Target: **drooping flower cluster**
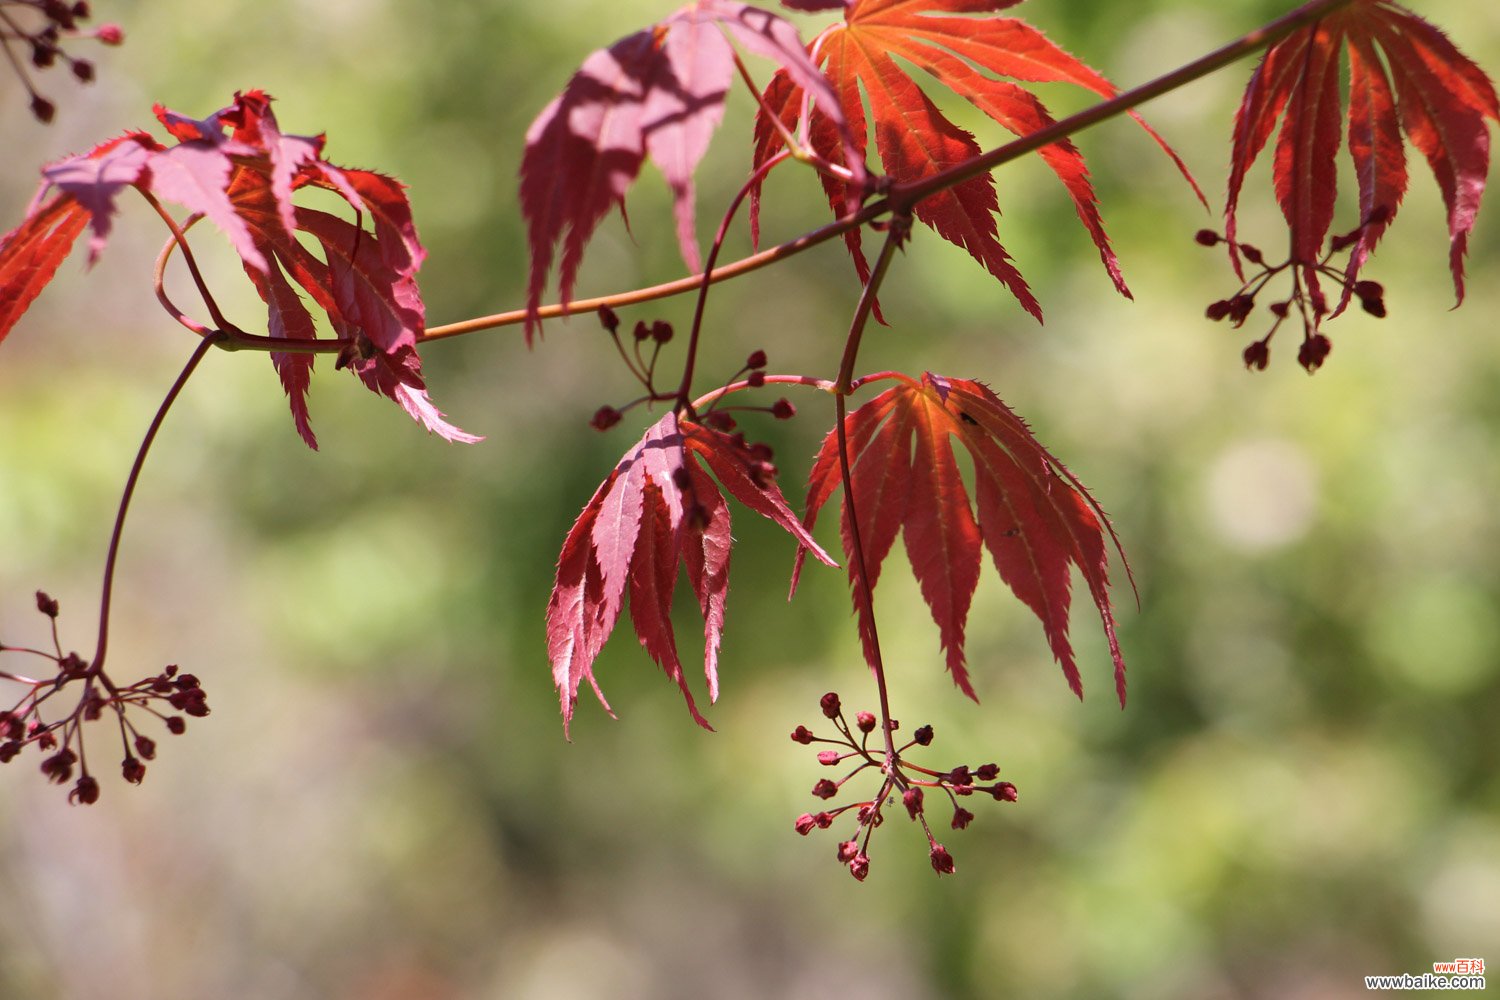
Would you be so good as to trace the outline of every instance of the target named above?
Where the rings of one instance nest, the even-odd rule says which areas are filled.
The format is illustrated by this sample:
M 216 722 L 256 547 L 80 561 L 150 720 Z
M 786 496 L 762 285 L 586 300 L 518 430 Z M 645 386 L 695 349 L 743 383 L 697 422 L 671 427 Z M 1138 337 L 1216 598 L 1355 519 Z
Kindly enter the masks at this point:
M 82 38 L 93 38 L 107 45 L 119 45 L 123 40 L 123 33 L 117 24 L 106 24 L 89 31 L 79 25 L 91 16 L 90 4 L 85 0 L 68 3 L 61 0 L 0 0 L 0 45 L 4 46 L 8 61 L 30 97 L 30 109 L 35 118 L 44 123 L 50 122 L 56 113 L 56 105 L 37 91 L 28 75 L 26 64 L 37 70 L 45 70 L 61 62 L 68 66 L 74 78 L 81 83 L 91 83 L 96 75 L 91 61 L 70 55 L 63 47 L 67 41 Z M 17 58 L 15 48 L 22 49 L 25 59 Z
M 928 747 L 933 741 L 933 726 L 920 726 L 906 743 L 896 747 L 894 736 L 900 725 L 892 718 L 882 727 L 874 714 L 863 710 L 854 716 L 858 737 L 845 718 L 838 693 L 830 692 L 820 700 L 821 712 L 837 728 L 837 737 L 820 737 L 801 724 L 790 734 L 793 741 L 803 745 L 830 744 L 833 748 L 820 750 L 816 756 L 821 765 L 834 768 L 851 761 L 855 766 L 839 780 L 822 778 L 812 787 L 812 795 L 827 802 L 838 796 L 850 780 L 869 770 L 882 776 L 878 792 L 870 798 L 799 816 L 795 823 L 796 832 L 805 836 L 815 829 L 829 829 L 842 814 L 854 809 L 857 823 L 853 836 L 838 843 L 836 856 L 859 882 L 866 879 L 870 865 L 869 850 L 874 830 L 884 822 L 886 808 L 894 806 L 897 794 L 910 819 L 920 823 L 927 840 L 931 866 L 939 875 L 955 873 L 954 857 L 934 836 L 926 815 L 928 793 L 936 789 L 946 796 L 953 809 L 950 828 L 962 831 L 974 820 L 974 814 L 959 804 L 958 798 L 988 793 L 995 801 L 1016 802 L 1017 787 L 1010 782 L 997 780 L 1000 767 L 992 762 L 974 767 L 961 765 L 942 772 L 913 764 L 901 755 L 915 747 Z M 870 738 L 880 729 L 886 746 L 870 747 Z
M 185 716 L 206 717 L 210 711 L 204 690 L 195 675 L 180 672 L 175 665 L 128 685 L 118 685 L 96 665 L 88 663 L 76 652 L 62 653 L 57 630 L 58 602 L 40 590 L 36 596 L 38 610 L 50 620 L 53 651 L 0 644 L 0 653 L 34 657 L 54 664 L 53 676 L 34 678 L 0 669 L 0 679 L 23 686 L 22 696 L 7 709 L 0 710 L 0 763 L 9 763 L 31 746 L 44 755 L 39 769 L 53 784 L 74 784 L 67 798 L 74 804 L 96 803 L 101 790 L 87 760 L 82 723 L 97 721 L 110 711 L 115 716 L 123 749 L 120 772 L 126 781 L 139 785 L 156 753 L 156 742 L 138 729 L 128 711 L 133 708 L 157 718 L 173 736 L 186 732 Z M 53 700 L 71 688 L 78 696 L 70 709 L 53 716 Z M 79 775 L 74 783 L 75 766 Z
M 1242 327 L 1255 307 L 1256 300 L 1275 276 L 1288 271 L 1293 282 L 1289 296 L 1269 303 L 1268 308 L 1274 318 L 1268 333 L 1246 346 L 1242 356 L 1247 368 L 1262 371 L 1269 363 L 1271 341 L 1286 319 L 1294 313 L 1302 320 L 1303 338 L 1297 354 L 1298 363 L 1311 374 L 1323 365 L 1333 345 L 1321 328 L 1324 322 L 1341 314 L 1352 300 L 1357 299 L 1364 311 L 1380 319 L 1386 316 L 1383 287 L 1377 282 L 1357 278 L 1354 267 L 1332 265 L 1334 258 L 1355 253 L 1366 230 L 1383 226 L 1388 216 L 1379 208 L 1362 225 L 1345 234 L 1334 236 L 1321 259 L 1311 264 L 1290 257 L 1278 264 L 1267 264 L 1263 253 L 1253 245 L 1231 240 L 1216 231 L 1204 229 L 1196 233 L 1195 241 L 1207 248 L 1226 243 L 1232 254 L 1260 270 L 1248 274 L 1237 292 L 1206 307 L 1206 318 L 1215 321 L 1229 320 L 1235 329 Z M 1338 301 L 1331 304 L 1319 278 L 1330 281 L 1342 290 Z

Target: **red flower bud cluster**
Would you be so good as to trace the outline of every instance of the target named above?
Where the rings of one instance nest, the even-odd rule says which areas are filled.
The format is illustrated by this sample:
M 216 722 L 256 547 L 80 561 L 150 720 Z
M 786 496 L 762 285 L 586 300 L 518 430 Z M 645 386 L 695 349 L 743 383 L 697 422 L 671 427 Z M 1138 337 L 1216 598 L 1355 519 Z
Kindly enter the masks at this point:
M 91 83 L 96 75 L 91 61 L 71 56 L 63 47 L 67 41 L 92 37 L 106 45 L 120 45 L 125 37 L 118 25 L 108 24 L 89 32 L 80 25 L 91 15 L 90 4 L 84 0 L 68 3 L 61 0 L 6 0 L 6 8 L 19 7 L 24 10 L 6 12 L 4 40 L 8 53 L 14 41 L 25 60 L 12 55 L 9 63 L 29 95 L 31 112 L 37 120 L 47 124 L 55 117 L 56 105 L 35 90 L 27 69 L 46 70 L 62 62 L 78 82 Z

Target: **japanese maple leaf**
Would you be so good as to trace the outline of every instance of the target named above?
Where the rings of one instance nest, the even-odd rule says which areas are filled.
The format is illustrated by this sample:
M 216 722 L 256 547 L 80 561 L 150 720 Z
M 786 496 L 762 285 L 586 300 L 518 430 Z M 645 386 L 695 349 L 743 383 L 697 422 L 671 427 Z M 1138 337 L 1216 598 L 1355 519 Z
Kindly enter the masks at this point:
M 897 59 L 917 66 L 1012 133 L 1022 137 L 1054 123 L 1040 99 L 1022 87 L 997 77 L 1028 82 L 1067 81 L 1109 98 L 1117 93 L 1112 83 L 1015 17 L 979 16 L 1013 7 L 1021 0 L 855 0 L 847 5 L 815 1 L 786 4 L 802 10 L 845 8 L 845 20 L 822 31 L 811 46 L 836 91 L 857 148 L 855 166 L 862 166 L 867 136 L 866 100 L 872 116 L 876 147 L 887 175 L 898 184 L 913 184 L 981 154 L 973 135 L 948 120 Z M 966 250 L 1011 291 L 1026 310 L 1040 320 L 1041 307 L 997 237 L 998 201 L 993 176 L 983 175 L 922 200 L 915 215 L 945 239 Z M 1082 154 L 1069 140 L 1045 146 L 1039 154 L 1063 183 L 1117 290 L 1130 297 L 1105 230 Z M 814 153 L 834 163 L 848 163 L 819 101 L 806 116 L 800 81 L 778 72 L 763 95 L 763 104 L 790 130 L 803 126 Z M 755 163 L 760 167 L 780 150 L 781 136 L 763 109 L 756 124 Z M 822 181 L 834 213 L 842 215 L 852 193 L 843 181 L 823 173 Z M 844 236 L 862 283 L 870 274 L 857 228 Z M 752 193 L 752 230 L 758 229 L 759 188 Z
M 557 248 L 561 243 L 560 290 L 563 301 L 570 299 L 587 240 L 613 205 L 624 209 L 624 197 L 648 156 L 658 166 L 672 191 L 680 246 L 684 262 L 695 272 L 701 268 L 695 226 L 693 175 L 722 117 L 724 99 L 736 71 L 730 38 L 752 52 L 775 60 L 842 131 L 842 113 L 830 87 L 808 56 L 793 25 L 772 13 L 730 0 L 697 0 L 663 21 L 594 52 L 529 128 L 521 168 L 520 198 L 527 224 L 530 253 L 528 342 L 536 325 L 535 316 Z
M 1100 615 L 1113 660 L 1116 691 L 1123 707 L 1125 699 L 1125 670 L 1108 593 L 1106 531 L 1118 552 L 1119 544 L 1104 512 L 1072 474 L 1036 440 L 1025 423 L 982 383 L 927 374 L 918 382 L 906 378 L 848 415 L 846 423 L 852 485 L 868 579 L 872 590 L 899 531 L 924 598 L 939 629 L 947 666 L 958 688 L 977 700 L 967 669 L 964 646 L 967 617 L 980 572 L 981 547 L 988 549 L 1003 581 L 1039 617 L 1051 649 L 1073 691 L 1082 697 L 1082 684 L 1068 636 L 1071 566 L 1079 569 Z M 805 525 L 810 529 L 842 480 L 836 431 L 828 433 L 811 471 Z M 874 663 L 872 612 L 855 586 L 855 605 L 867 658 Z M 954 457 L 953 438 L 968 451 L 976 471 L 972 502 Z M 846 498 L 840 531 L 854 583 L 854 559 Z M 802 563 L 800 551 L 792 582 L 795 590 Z
M 682 667 L 671 622 L 673 593 L 679 565 L 685 568 L 705 621 L 704 667 L 711 702 L 718 695 L 717 656 L 724 620 L 731 542 L 729 509 L 705 466 L 738 501 L 780 525 L 824 562 L 834 564 L 805 530 L 774 484 L 774 468 L 750 452 L 741 439 L 668 414 L 652 426 L 596 491 L 569 532 L 562 549 L 547 614 L 548 649 L 566 727 L 570 724 L 581 683 L 586 679 L 607 711 L 610 707 L 593 675 L 592 665 L 621 615 L 628 590 L 632 623 L 644 649 L 680 687 L 693 718 L 705 728 L 711 728 L 696 706 Z
M 1434 25 L 1389 0 L 1358 0 L 1271 46 L 1254 71 L 1236 115 L 1225 215 L 1229 241 L 1236 240 L 1238 202 L 1245 176 L 1281 120 L 1273 161 L 1274 192 L 1289 227 L 1291 258 L 1311 290 L 1318 290 L 1317 265 L 1334 216 L 1337 180 L 1336 157 L 1344 137 L 1339 53 L 1347 52 L 1349 70 L 1347 123 L 1348 145 L 1357 180 L 1361 227 L 1347 270 L 1345 303 L 1359 270 L 1396 215 L 1409 182 L 1402 134 L 1421 152 L 1433 172 L 1447 208 L 1451 269 L 1458 301 L 1464 299 L 1463 260 L 1487 179 L 1490 137 L 1485 119 L 1500 120 L 1500 103 L 1490 79 Z M 1229 249 L 1237 271 L 1241 268 L 1234 242 Z
M 144 133 L 130 133 L 44 168 L 44 182 L 23 224 L 0 240 L 0 339 L 48 282 L 86 224 L 92 229 L 88 256 L 91 263 L 107 243 L 119 194 L 131 188 L 178 204 L 216 224 L 229 239 L 268 311 L 267 332 L 273 339 L 316 340 L 315 322 L 301 296 L 305 292 L 327 316 L 336 334 L 349 342 L 339 365 L 351 367 L 371 390 L 389 397 L 428 430 L 452 441 L 479 440 L 446 422 L 428 398 L 415 348 L 424 330 L 425 312 L 415 277 L 424 255 L 402 185 L 381 173 L 337 167 L 321 158 L 325 138 L 282 135 L 265 93 L 250 91 L 236 94 L 232 104 L 199 121 L 157 106 L 157 117 L 177 143 L 167 147 Z M 289 398 L 297 430 L 309 446 L 316 447 L 305 402 L 314 356 L 289 350 L 270 355 Z M 306 187 L 323 188 L 343 199 L 356 214 L 356 222 L 294 204 L 294 193 Z M 321 257 L 298 239 L 299 232 L 317 244 Z

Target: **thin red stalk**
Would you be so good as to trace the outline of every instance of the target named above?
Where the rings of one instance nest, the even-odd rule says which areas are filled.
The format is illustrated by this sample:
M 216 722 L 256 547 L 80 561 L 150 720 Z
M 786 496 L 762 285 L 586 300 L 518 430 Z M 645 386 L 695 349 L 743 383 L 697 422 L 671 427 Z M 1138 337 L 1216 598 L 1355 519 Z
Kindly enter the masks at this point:
M 213 321 L 221 331 L 233 331 L 237 329 L 225 319 L 218 306 L 202 275 L 190 246 L 186 241 L 185 232 L 154 196 L 149 191 L 141 190 L 142 195 L 168 226 L 172 234 L 174 242 L 181 247 L 185 262 Z M 160 281 L 169 255 L 164 251 L 158 262 L 158 298 L 176 317 L 181 315 L 165 296 L 164 288 Z M 199 217 L 190 217 L 189 226 L 197 222 Z
M 836 392 L 835 382 L 801 375 L 765 375 L 762 385 L 776 384 L 799 385 L 807 386 L 827 392 Z M 691 406 L 694 410 L 703 409 L 728 394 L 757 387 L 747 380 L 741 380 L 713 390 L 692 401 Z
M 113 688 L 101 674 L 107 650 L 109 621 L 115 570 L 126 515 L 148 452 L 168 412 L 183 388 L 209 350 L 225 337 L 222 333 L 212 332 L 199 341 L 186 364 L 162 401 L 139 447 L 125 485 L 110 540 L 104 570 L 100 606 L 100 618 L 96 651 L 90 666 L 90 673 L 101 678 L 113 692 Z
M 677 395 L 679 410 L 688 405 L 698 348 L 709 289 L 713 283 L 711 275 L 734 217 L 752 188 L 764 178 L 772 168 L 790 156 L 790 151 L 784 150 L 756 169 L 738 191 L 728 207 L 722 219 L 706 262 L 694 313 L 682 378 Z

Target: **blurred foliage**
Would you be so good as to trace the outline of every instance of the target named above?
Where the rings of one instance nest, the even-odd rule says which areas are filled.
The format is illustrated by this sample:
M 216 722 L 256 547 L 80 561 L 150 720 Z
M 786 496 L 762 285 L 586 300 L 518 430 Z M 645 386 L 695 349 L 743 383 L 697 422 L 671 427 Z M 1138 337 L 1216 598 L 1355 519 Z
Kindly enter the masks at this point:
M 140 790 L 106 775 L 99 805 L 74 809 L 22 759 L 0 770 L 0 997 L 416 998 L 717 997 L 1337 998 L 1363 995 L 1362 974 L 1415 972 L 1500 942 L 1500 397 L 1500 226 L 1483 214 L 1474 241 L 1469 302 L 1453 313 L 1436 187 L 1423 173 L 1368 276 L 1386 283 L 1391 319 L 1340 319 L 1329 364 L 1310 380 L 1280 342 L 1268 373 L 1247 375 L 1238 353 L 1257 333 L 1207 324 L 1203 305 L 1234 290 L 1222 256 L 1191 243 L 1205 217 L 1146 138 L 1118 122 L 1083 137 L 1136 302 L 1118 301 L 1056 184 L 1033 162 L 1001 171 L 1002 235 L 1048 310 L 1039 330 L 964 256 L 920 231 L 883 294 L 891 326 L 868 337 L 862 368 L 930 369 L 989 380 L 1112 510 L 1141 589 L 1138 615 L 1120 589 L 1132 700 L 1123 714 L 1109 696 L 1108 658 L 1085 607 L 1075 627 L 1090 698 L 1072 699 L 1034 622 L 986 570 L 969 645 L 981 706 L 953 692 L 914 584 L 893 568 L 879 590 L 898 716 L 937 726 L 931 764 L 998 760 L 1022 796 L 945 839 L 960 874 L 938 881 L 910 824 L 890 823 L 876 840 L 871 881 L 858 886 L 834 863 L 835 830 L 801 841 L 790 829 L 820 769 L 787 735 L 832 688 L 855 710 L 872 701 L 839 573 L 812 574 L 793 605 L 782 599 L 791 550 L 777 530 L 739 509 L 721 702 L 706 736 L 623 628 L 597 667 L 620 720 L 585 705 L 564 743 L 540 627 L 557 547 L 576 512 L 635 432 L 592 433 L 587 416 L 633 389 L 590 320 L 551 324 L 534 352 L 510 328 L 428 348 L 433 397 L 485 445 L 444 447 L 324 364 L 311 397 L 323 453 L 302 448 L 264 358 L 212 356 L 170 417 L 131 514 L 111 654 L 145 673 L 175 661 L 203 676 L 215 714 L 166 744 Z M 95 17 L 124 23 L 128 43 L 99 57 L 100 84 L 59 98 L 59 124 L 39 128 L 15 99 L 0 101 L 5 219 L 18 219 L 31 192 L 30 166 L 149 118 L 152 100 L 200 116 L 250 85 L 273 92 L 287 132 L 328 131 L 330 160 L 392 172 L 408 183 L 430 254 L 423 287 L 434 324 L 519 304 L 526 261 L 513 181 L 525 126 L 588 52 L 660 14 L 657 3 L 556 0 L 545 5 L 269 0 L 212 4 L 98 2 Z M 108 256 L 86 277 L 73 262 L 0 353 L 0 637 L 40 642 L 30 591 L 43 586 L 62 600 L 64 642 L 89 649 L 97 577 L 117 493 L 140 433 L 190 344 L 157 310 L 146 279 L 160 229 L 132 204 Z M 857 288 L 841 249 L 833 246 L 714 290 L 702 371 L 706 385 L 763 346 L 777 371 L 833 372 Z M 1277 1 L 1036 2 L 1021 12 L 1125 85 L 1157 74 L 1282 11 Z M 663 185 L 649 178 L 591 248 L 579 293 L 618 290 L 680 274 Z M 1213 191 L 1221 189 L 1230 113 L 1247 71 L 1243 65 L 1145 108 Z M 701 176 L 703 231 L 743 178 L 751 102 L 738 95 Z M 1500 15 L 1494 5 L 1440 2 L 1423 9 L 1493 73 L 1500 70 Z M 768 239 L 792 236 L 825 216 L 810 179 L 786 170 L 769 187 Z M 831 407 L 809 395 L 793 428 L 768 427 L 793 501 Z M 232 315 L 254 317 L 257 304 L 229 256 L 206 255 Z M 1268 243 L 1278 230 L 1267 179 L 1257 174 L 1248 231 Z M 690 303 L 673 300 L 626 315 L 686 322 Z M 1048 91 L 1063 111 L 1082 97 Z

